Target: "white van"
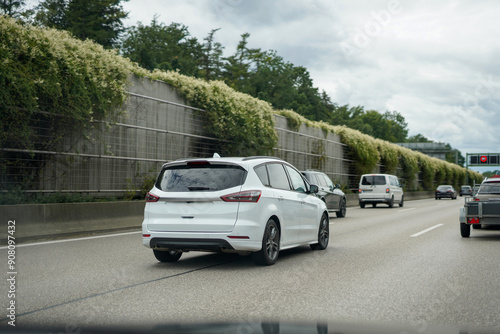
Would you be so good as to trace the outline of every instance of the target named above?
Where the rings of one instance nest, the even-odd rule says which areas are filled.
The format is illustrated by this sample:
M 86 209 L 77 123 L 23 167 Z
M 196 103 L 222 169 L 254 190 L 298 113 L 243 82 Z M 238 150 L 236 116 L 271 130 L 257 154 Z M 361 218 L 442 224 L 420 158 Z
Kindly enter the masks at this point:
M 373 205 L 371 206 L 376 207 L 377 203 L 386 203 L 391 209 L 394 205 L 394 203 L 398 203 L 401 208 L 404 203 L 404 197 L 403 190 L 397 177 L 393 175 L 385 174 L 366 174 L 361 176 L 359 187 L 359 204 L 361 208 L 364 208 L 367 203 Z

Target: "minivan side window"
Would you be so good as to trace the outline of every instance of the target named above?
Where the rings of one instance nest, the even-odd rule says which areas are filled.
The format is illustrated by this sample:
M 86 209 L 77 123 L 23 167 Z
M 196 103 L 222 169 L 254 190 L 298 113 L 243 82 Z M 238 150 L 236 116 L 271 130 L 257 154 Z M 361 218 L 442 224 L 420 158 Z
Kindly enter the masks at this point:
M 285 166 L 287 170 L 291 180 L 293 190 L 297 191 L 298 192 L 306 193 L 307 191 L 307 187 L 300 173 L 288 166 Z
M 276 163 L 272 163 L 267 165 L 269 176 L 270 185 L 271 187 L 280 189 L 289 190 L 291 189 L 289 183 L 288 178 L 282 164 Z
M 260 180 L 264 186 L 270 186 L 269 178 L 267 170 L 266 165 L 262 165 L 254 168 L 255 171 Z

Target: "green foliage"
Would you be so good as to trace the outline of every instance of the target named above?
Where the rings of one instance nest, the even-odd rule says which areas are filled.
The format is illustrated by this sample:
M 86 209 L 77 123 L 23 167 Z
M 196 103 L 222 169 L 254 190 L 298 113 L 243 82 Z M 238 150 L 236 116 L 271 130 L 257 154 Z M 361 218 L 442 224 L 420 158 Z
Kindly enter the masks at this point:
M 21 8 L 25 5 L 26 1 L 24 0 L 4 0 L 0 1 L 0 15 L 3 14 L 13 17 L 17 17 L 20 13 L 21 12 Z
M 486 177 L 491 177 L 495 175 L 500 175 L 500 170 L 494 170 L 492 171 L 487 171 L 482 173 L 483 176 Z
M 156 15 L 148 27 L 139 22 L 137 26 L 133 26 L 129 28 L 122 44 L 122 52 L 124 56 L 130 58 L 133 62 L 137 62 L 140 66 L 151 71 L 155 69 L 166 70 L 174 70 L 186 75 L 193 76 L 200 76 L 199 61 L 202 56 L 202 47 L 198 42 L 196 38 L 191 38 L 187 27 L 178 23 L 171 23 L 168 27 L 163 23 L 159 23 Z
M 224 142 L 221 153 L 227 156 L 238 156 L 270 154 L 278 140 L 274 128 L 274 122 L 273 109 L 269 104 L 242 93 L 236 92 L 225 84 L 219 81 L 213 81 L 207 82 L 200 79 L 185 76 L 175 72 L 165 72 L 157 70 L 147 75 L 154 79 L 165 81 L 178 90 L 181 95 L 193 106 L 206 110 L 206 118 L 205 129 L 208 134 Z
M 417 152 L 407 149 L 403 147 L 399 147 L 400 153 L 400 165 L 403 171 L 403 177 L 406 181 L 405 185 L 407 191 L 415 190 L 413 186 L 419 170 L 418 160 L 418 156 Z
M 436 163 L 431 159 L 436 159 L 420 153 L 418 155 L 418 161 L 420 169 L 422 184 L 423 189 L 433 189 L 434 185 L 434 181 L 436 169 Z
M 373 172 L 380 159 L 380 155 L 377 144 L 374 138 L 358 131 L 344 126 L 339 126 L 335 127 L 332 127 L 332 132 L 337 133 L 341 138 L 342 142 L 348 145 L 351 156 L 349 157 L 356 162 L 354 166 L 359 175 Z
M 126 18 L 128 14 L 123 9 L 120 3 L 123 0 L 101 0 L 97 1 L 79 0 L 43 0 L 38 7 L 39 9 L 35 17 L 35 22 L 45 27 L 67 30 L 76 37 L 82 40 L 90 39 L 98 43 L 107 48 L 117 45 L 120 35 L 124 31 L 123 24 L 121 20 Z
M 52 122 L 56 140 L 77 129 L 85 129 L 92 120 L 100 120 L 109 119 L 113 114 L 126 101 L 125 89 L 133 64 L 117 56 L 115 52 L 104 50 L 101 46 L 90 41 L 81 42 L 71 37 L 67 32 L 21 25 L 14 20 L 6 17 L 0 17 L 0 53 L 2 64 L 0 68 L 0 120 L 1 126 L 0 143 L 3 147 L 7 141 L 16 147 L 26 149 L 36 149 L 35 144 L 31 139 L 34 134 L 32 125 L 41 120 Z M 58 121 L 51 113 L 65 116 L 65 121 Z M 45 142 L 43 148 L 54 144 Z M 40 110 L 47 114 L 33 113 Z
M 216 29 L 212 29 L 208 36 L 204 40 L 205 42 L 202 47 L 202 52 L 203 54 L 202 58 L 201 73 L 203 78 L 207 81 L 213 80 L 217 80 L 222 78 L 223 59 L 222 57 L 224 48 L 221 43 L 215 42 L 214 37 L 215 34 L 220 28 Z
M 287 119 L 287 123 L 289 128 L 294 131 L 299 131 L 300 125 L 301 125 L 303 121 L 303 117 L 296 113 L 291 110 L 281 110 L 277 113 L 282 116 L 283 116 Z
M 403 142 L 406 140 L 408 132 L 407 125 L 403 116 L 396 111 L 387 111 L 383 114 L 379 113 L 378 111 L 372 110 L 365 111 L 362 106 L 350 107 L 347 105 L 333 108 L 328 120 L 330 124 L 339 125 L 345 125 L 350 128 L 358 130 L 373 137 L 394 143 L 399 142 Z
M 376 138 L 377 147 L 380 154 L 381 164 L 385 166 L 386 173 L 391 174 L 395 174 L 399 163 L 399 156 L 400 152 L 398 147 L 391 145 L 387 142 Z
M 124 200 L 144 199 L 146 195 L 153 187 L 156 181 L 156 175 L 150 174 L 146 174 L 148 175 L 143 176 L 141 183 L 138 187 L 131 178 L 126 178 L 126 190 L 124 196 Z

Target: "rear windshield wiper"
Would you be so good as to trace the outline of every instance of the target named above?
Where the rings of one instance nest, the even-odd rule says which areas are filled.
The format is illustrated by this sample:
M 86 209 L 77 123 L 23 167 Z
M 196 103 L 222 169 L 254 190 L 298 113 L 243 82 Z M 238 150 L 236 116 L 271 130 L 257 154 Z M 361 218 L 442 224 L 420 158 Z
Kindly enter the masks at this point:
M 203 191 L 218 190 L 217 188 L 213 188 L 200 186 L 190 186 L 187 188 L 191 191 Z

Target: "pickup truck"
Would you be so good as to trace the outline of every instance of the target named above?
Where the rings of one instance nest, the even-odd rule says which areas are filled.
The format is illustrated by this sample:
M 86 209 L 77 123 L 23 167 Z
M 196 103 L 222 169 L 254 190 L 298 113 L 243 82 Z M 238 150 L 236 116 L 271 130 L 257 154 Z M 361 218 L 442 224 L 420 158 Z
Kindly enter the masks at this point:
M 476 194 L 471 197 L 465 198 L 465 203 L 463 208 L 460 208 L 460 212 L 459 216 L 461 236 L 465 238 L 470 237 L 470 226 L 472 225 L 473 229 L 481 229 L 482 225 L 500 225 L 500 175 L 497 175 L 490 178 L 486 178 L 481 184 Z

